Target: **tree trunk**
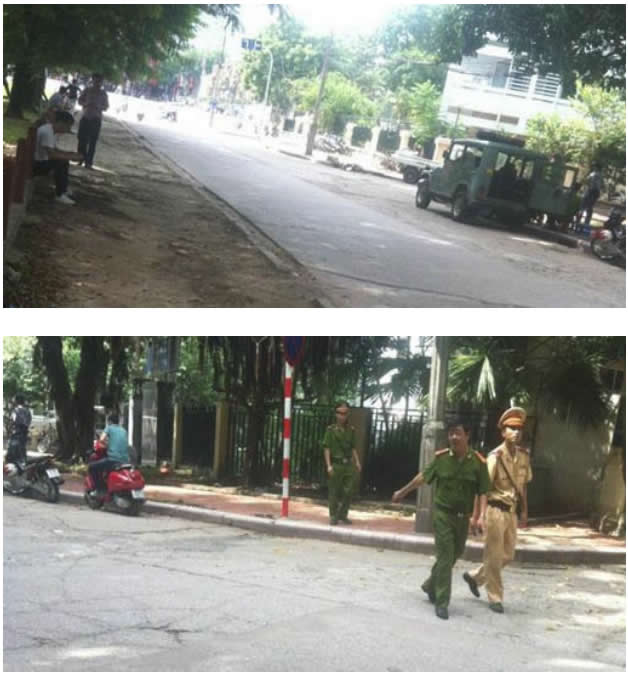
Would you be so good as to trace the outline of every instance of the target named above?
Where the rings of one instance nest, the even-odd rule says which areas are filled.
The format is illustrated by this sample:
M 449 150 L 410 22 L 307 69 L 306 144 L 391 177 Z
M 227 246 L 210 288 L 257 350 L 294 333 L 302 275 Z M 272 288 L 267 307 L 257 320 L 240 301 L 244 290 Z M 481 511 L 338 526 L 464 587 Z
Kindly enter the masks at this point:
M 94 405 L 96 401 L 96 396 L 103 373 L 106 369 L 108 358 L 104 346 L 105 337 L 98 336 L 94 337 L 81 337 L 81 355 L 79 369 L 77 374 L 74 398 L 74 408 L 75 412 L 78 444 L 76 454 L 83 456 L 90 452 L 94 439 Z
M 128 377 L 128 364 L 124 337 L 115 336 L 110 338 L 111 355 L 110 359 L 111 363 L 111 371 L 110 375 L 107 395 L 109 407 L 112 410 L 119 411 L 121 404 L 124 384 Z
M 28 63 L 23 62 L 16 64 L 13 76 L 13 80 L 5 117 L 22 119 L 24 109 L 27 105 L 30 97 L 29 88 L 32 84 L 30 67 Z
M 51 394 L 54 401 L 57 417 L 57 428 L 59 444 L 56 456 L 62 460 L 69 460 L 75 455 L 78 445 L 78 439 L 74 422 L 74 405 L 66 368 L 64 363 L 62 351 L 62 337 L 37 337 L 42 349 L 42 359 L 51 388 Z
M 388 435 L 389 429 L 389 417 L 384 396 L 380 387 L 378 391 L 378 394 L 381 406 L 386 432 Z
M 27 91 L 27 97 L 25 102 L 27 109 L 31 110 L 39 114 L 41 110 L 43 101 L 45 97 L 46 74 L 45 70 L 41 70 L 32 74 Z

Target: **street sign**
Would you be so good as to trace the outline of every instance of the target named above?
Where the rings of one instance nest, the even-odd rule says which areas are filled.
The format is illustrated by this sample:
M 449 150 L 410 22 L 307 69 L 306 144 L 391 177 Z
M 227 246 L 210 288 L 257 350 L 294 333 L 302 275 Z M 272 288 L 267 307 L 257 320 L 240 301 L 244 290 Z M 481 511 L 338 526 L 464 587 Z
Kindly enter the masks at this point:
M 241 45 L 243 49 L 251 51 L 261 51 L 262 47 L 262 41 L 253 39 L 243 38 L 241 41 Z
M 284 352 L 286 360 L 292 367 L 296 366 L 302 357 L 305 341 L 305 337 L 283 337 Z

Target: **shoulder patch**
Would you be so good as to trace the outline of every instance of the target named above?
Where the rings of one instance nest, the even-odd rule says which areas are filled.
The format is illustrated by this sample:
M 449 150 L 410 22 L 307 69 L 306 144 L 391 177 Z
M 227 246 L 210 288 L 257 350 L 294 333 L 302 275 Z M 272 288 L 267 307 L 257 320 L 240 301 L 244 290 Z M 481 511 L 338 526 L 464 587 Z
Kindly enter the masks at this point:
M 475 456 L 483 463 L 485 463 L 487 462 L 485 457 L 479 452 L 478 451 L 474 451 Z
M 446 449 L 439 450 L 435 452 L 435 456 L 438 457 L 446 454 L 449 453 L 449 449 L 448 448 L 444 448 Z

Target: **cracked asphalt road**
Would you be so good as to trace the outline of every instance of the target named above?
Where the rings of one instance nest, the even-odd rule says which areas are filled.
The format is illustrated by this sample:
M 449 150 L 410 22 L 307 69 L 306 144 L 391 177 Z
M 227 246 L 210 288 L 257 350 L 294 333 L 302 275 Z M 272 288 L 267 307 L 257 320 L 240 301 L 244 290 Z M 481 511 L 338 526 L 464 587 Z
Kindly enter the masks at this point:
M 460 576 L 471 564 L 461 563 L 455 574 L 449 622 L 438 621 L 419 587 L 432 562 L 431 557 L 308 540 L 277 539 L 230 528 L 150 515 L 131 518 L 78 506 L 4 497 L 4 671 L 220 670 L 224 671 L 317 670 L 395 671 L 410 670 L 612 671 L 625 669 L 625 567 L 514 566 L 506 572 L 506 615 L 496 615 L 487 610 L 486 601 L 472 598 Z

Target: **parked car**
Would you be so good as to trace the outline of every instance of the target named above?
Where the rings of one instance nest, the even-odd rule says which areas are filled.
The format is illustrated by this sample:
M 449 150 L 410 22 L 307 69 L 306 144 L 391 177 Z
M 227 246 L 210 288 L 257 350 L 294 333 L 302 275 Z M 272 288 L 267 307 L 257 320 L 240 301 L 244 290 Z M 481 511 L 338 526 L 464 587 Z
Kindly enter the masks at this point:
M 532 218 L 543 214 L 561 221 L 571 219 L 578 209 L 577 182 L 577 169 L 567 166 L 540 153 L 524 149 L 519 143 L 499 142 L 476 138 L 453 140 L 449 152 L 445 153 L 443 167 L 435 169 L 418 181 L 415 204 L 420 208 L 427 208 L 432 201 L 451 204 L 451 214 L 454 220 L 461 221 L 472 215 L 495 217 L 513 226 L 520 226 Z
M 442 165 L 441 163 L 420 157 L 417 153 L 410 150 L 399 150 L 392 155 L 391 159 L 398 165 L 403 177 L 404 181 L 409 184 L 416 184 L 420 178 L 433 169 Z

